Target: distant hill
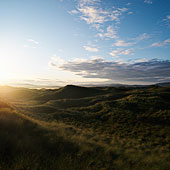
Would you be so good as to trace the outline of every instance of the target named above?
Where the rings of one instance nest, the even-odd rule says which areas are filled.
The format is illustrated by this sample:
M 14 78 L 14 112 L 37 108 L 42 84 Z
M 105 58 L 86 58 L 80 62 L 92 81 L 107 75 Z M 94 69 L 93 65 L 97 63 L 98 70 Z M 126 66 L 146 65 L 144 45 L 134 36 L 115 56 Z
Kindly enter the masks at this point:
M 29 99 L 27 98 L 32 99 L 36 96 L 37 96 L 39 91 L 35 89 L 31 89 L 20 87 L 21 88 L 17 87 L 3 86 L 1 86 L 0 90 L 0 94 L 1 98 L 4 98 L 10 100 L 16 99 L 18 100 Z
M 72 85 L 68 85 L 66 86 L 55 90 L 51 90 L 53 91 L 53 93 L 42 96 L 40 97 L 43 99 L 53 100 L 58 99 L 75 99 L 79 98 L 90 97 L 102 94 L 104 93 L 104 91 L 96 88 L 84 87 Z
M 164 87 L 170 86 L 170 82 L 166 82 L 164 83 L 160 83 L 156 84 L 157 86 Z

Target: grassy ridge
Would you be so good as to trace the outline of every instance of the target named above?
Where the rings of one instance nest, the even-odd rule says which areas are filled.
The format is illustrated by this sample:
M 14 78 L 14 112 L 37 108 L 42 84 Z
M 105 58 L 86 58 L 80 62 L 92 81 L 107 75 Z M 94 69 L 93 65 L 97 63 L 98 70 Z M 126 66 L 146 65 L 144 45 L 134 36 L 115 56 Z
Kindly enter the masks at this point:
M 88 146 L 83 144 L 81 145 L 68 139 L 64 138 L 60 135 L 58 135 L 53 131 L 46 128 L 39 122 L 41 121 L 35 121 L 32 119 L 19 113 L 13 108 L 9 105 L 1 101 L 0 104 L 0 147 L 0 170 L 21 170 L 32 169 L 39 170 L 70 169 L 91 169 L 91 164 L 96 161 L 98 165 L 96 168 L 101 166 L 104 162 L 97 158 L 103 158 L 107 157 L 110 158 L 110 155 L 106 153 L 107 154 L 102 155 L 104 151 L 101 147 L 93 146 L 93 150 L 96 148 L 97 152 L 93 153 L 92 146 Z M 89 155 L 91 156 L 89 160 Z
M 79 146 L 53 133 L 48 131 L 48 130 L 43 128 L 29 119 L 26 119 L 26 117 L 19 114 L 7 104 L 1 102 L 0 105 L 0 147 L 0 170 L 18 170 L 25 169 L 23 170 L 30 169 L 42 170 L 57 169 L 81 169 L 86 165 L 87 161 L 85 159 L 81 164 L 77 164 L 78 161 L 75 154 L 79 152 Z M 64 163 L 67 162 L 67 164 Z
M 158 87 L 154 86 L 145 88 L 106 88 L 102 87 L 94 88 L 86 88 L 74 86 L 67 86 L 63 88 L 55 90 L 37 90 L 14 88 L 5 92 L 0 90 L 0 94 L 6 96 L 6 100 L 10 101 L 10 105 L 0 101 L 0 124 L 1 128 L 0 132 L 2 151 L 0 152 L 1 158 L 1 167 L 5 169 L 37 169 L 99 169 L 168 169 L 170 166 L 170 155 L 169 151 L 170 145 L 170 87 Z M 23 96 L 22 93 L 25 89 L 26 91 Z M 9 146 L 10 149 L 2 149 Z

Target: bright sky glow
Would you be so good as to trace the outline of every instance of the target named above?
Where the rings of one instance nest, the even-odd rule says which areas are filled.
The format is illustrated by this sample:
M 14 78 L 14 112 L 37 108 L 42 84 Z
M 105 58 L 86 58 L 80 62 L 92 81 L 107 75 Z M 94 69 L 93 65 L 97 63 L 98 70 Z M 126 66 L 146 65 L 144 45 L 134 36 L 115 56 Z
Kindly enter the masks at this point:
M 48 86 L 71 84 L 125 83 L 130 84 L 146 84 L 170 81 L 170 0 L 164 0 L 162 1 L 156 0 L 66 0 L 0 0 L 0 84 L 4 84 Z

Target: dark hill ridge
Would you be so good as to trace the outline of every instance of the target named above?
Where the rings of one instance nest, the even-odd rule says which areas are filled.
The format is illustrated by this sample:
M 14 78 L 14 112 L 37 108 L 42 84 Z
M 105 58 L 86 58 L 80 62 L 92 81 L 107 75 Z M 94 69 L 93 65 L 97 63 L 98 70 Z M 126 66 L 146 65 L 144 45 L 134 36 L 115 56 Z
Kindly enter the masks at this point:
M 170 82 L 163 82 L 165 83 L 161 83 L 155 84 L 158 86 L 162 87 L 166 87 L 170 86 Z
M 61 97 L 68 98 L 77 98 L 88 97 L 98 95 L 98 94 L 102 94 L 103 92 L 104 91 L 95 88 L 91 88 L 78 86 L 72 85 L 68 85 L 66 86 L 63 88 L 62 88 L 58 91 L 58 95 L 61 95 Z
M 39 97 L 42 99 L 48 100 L 65 99 L 76 99 L 80 98 L 96 96 L 99 95 L 104 94 L 104 90 L 91 87 L 92 88 L 88 87 L 84 87 L 72 85 L 68 85 L 66 86 L 56 90 L 53 90 L 51 94 L 50 95 L 46 95 Z

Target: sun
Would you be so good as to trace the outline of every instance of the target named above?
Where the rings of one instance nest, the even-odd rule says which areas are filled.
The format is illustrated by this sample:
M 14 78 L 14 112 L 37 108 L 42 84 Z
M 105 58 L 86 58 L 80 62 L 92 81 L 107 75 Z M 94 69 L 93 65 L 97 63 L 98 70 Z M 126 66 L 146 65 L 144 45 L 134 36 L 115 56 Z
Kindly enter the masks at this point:
M 9 47 L 11 46 L 3 46 L 0 50 L 0 84 L 4 84 L 6 81 L 10 80 L 11 76 L 15 70 L 14 69 L 13 65 L 15 62 L 15 55 L 14 51 Z
M 5 62 L 0 62 L 0 84 L 4 84 L 9 80 L 10 80 L 11 75 L 10 77 L 11 72 L 10 74 L 10 68 L 9 70 Z

